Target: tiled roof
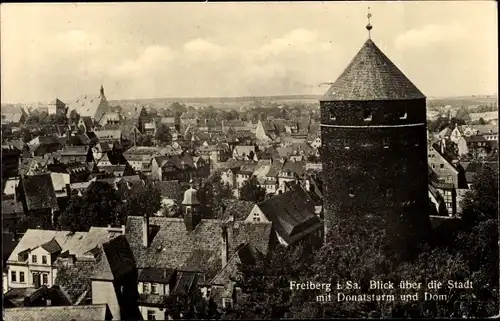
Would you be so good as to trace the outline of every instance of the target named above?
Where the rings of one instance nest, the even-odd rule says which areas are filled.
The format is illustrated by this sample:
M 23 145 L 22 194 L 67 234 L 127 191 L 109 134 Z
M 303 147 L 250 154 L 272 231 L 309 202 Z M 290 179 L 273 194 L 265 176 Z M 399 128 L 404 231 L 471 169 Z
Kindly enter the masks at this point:
M 106 107 L 107 103 L 104 102 L 106 98 L 99 95 L 82 95 L 69 104 L 69 110 L 75 110 L 80 116 L 85 117 L 85 116 L 95 118 L 93 117 L 99 118 L 99 113 L 104 113 L 108 110 L 101 108 L 102 110 L 98 112 L 99 107 L 101 104 L 101 100 L 103 103 L 102 107 Z
M 497 125 L 493 125 L 488 124 L 484 125 L 476 125 L 470 126 L 480 134 L 488 134 L 493 133 L 498 134 L 498 127 Z
M 5 215 L 14 214 L 18 213 L 22 214 L 24 210 L 23 211 L 23 206 L 21 202 L 17 202 L 13 199 L 7 200 L 3 199 L 5 200 L 2 200 L 2 210 L 1 212 L 2 216 Z
M 90 277 L 94 269 L 96 263 L 96 259 L 78 259 L 72 264 L 59 264 L 57 267 L 57 273 L 55 281 L 56 285 L 60 286 L 63 291 L 66 292 L 70 300 L 74 304 L 83 295 L 90 290 L 91 284 Z
M 145 268 L 140 270 L 138 274 L 138 282 L 154 282 L 164 284 L 169 284 L 169 283 L 176 272 L 174 269 L 165 269 L 150 267 L 152 268 Z
M 395 100 L 424 99 L 425 97 L 420 91 L 392 62 L 375 44 L 372 40 L 368 39 L 360 50 L 340 76 L 320 100 L 321 101 L 359 101 L 382 100 Z
M 266 217 L 275 224 L 274 226 L 281 237 L 290 244 L 299 239 L 307 232 L 321 227 L 322 223 L 315 214 L 315 210 L 314 203 L 305 190 L 299 185 L 293 184 L 290 191 L 274 196 L 258 204 L 259 207 Z
M 55 193 L 53 184 L 51 178 L 50 174 L 43 174 L 41 175 L 25 176 L 21 178 L 20 183 L 24 192 L 26 199 L 26 205 L 28 210 L 49 209 L 55 210 L 59 210 L 57 202 L 57 198 Z
M 217 218 L 221 220 L 227 220 L 232 215 L 236 221 L 242 221 L 246 219 L 255 205 L 255 203 L 250 201 L 241 200 L 233 199 L 223 199 L 222 202 L 225 207 L 223 213 L 219 213 Z
M 59 244 L 55 238 L 41 245 L 41 247 L 47 251 L 48 253 L 53 254 L 58 252 L 62 249 Z
M 105 140 L 120 140 L 121 138 L 122 133 L 121 130 L 100 130 L 98 131 L 94 131 L 95 134 L 100 141 Z
M 229 258 L 227 263 L 216 276 L 212 279 L 211 284 L 214 285 L 225 285 L 237 278 L 238 278 L 238 272 L 239 270 L 238 265 L 242 263 L 247 264 L 253 264 L 258 256 L 258 252 L 249 244 L 245 244 L 240 246 L 238 250 Z
M 45 320 L 58 321 L 69 321 L 67 320 L 84 321 L 105 320 L 109 310 L 106 304 L 101 304 L 97 305 L 69 306 L 30 307 L 14 308 L 6 309 L 4 312 L 5 321 L 24 321 L 28 320 L 39 321 Z
M 306 170 L 305 171 L 306 166 L 306 162 L 302 161 L 286 161 L 281 169 L 280 173 L 287 173 L 296 174 L 299 176 L 301 176 L 305 174 Z
M 135 264 L 134 257 L 127 240 L 122 234 L 101 245 L 102 250 L 100 259 L 95 268 L 91 277 L 93 279 L 114 281 L 112 280 L 118 280 L 127 275 L 135 269 Z
M 194 260 L 193 253 L 197 251 L 205 252 L 204 257 L 209 254 L 204 264 L 203 268 L 208 271 L 221 269 L 220 264 L 222 236 L 222 227 L 226 221 L 211 219 L 202 219 L 192 232 L 187 232 L 183 218 L 149 217 L 150 231 L 150 244 L 147 248 L 143 248 L 142 237 L 142 217 L 136 216 L 128 216 L 126 230 L 126 236 L 131 246 L 138 268 L 154 267 L 161 268 L 183 268 L 189 260 Z M 272 223 L 257 223 L 235 222 L 233 228 L 228 228 L 228 238 L 229 252 L 232 253 L 238 245 L 249 242 L 262 252 L 267 253 L 271 236 Z

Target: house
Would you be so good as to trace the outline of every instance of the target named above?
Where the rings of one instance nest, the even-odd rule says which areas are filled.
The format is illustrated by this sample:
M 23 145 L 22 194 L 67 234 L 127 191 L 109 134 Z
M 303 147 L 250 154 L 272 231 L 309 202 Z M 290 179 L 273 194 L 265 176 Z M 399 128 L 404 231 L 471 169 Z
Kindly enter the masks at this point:
M 57 306 L 35 307 L 26 307 L 6 309 L 4 313 L 4 321 L 44 320 L 75 320 L 80 321 L 111 320 L 111 316 L 109 308 L 104 304 L 99 305 L 93 304 L 94 305 L 76 306 Z
M 26 113 L 22 107 L 13 105 L 11 104 L 2 104 L 1 111 L 1 123 L 2 125 L 7 124 L 19 125 L 24 123 L 28 117 L 27 113 Z
M 1 216 L 2 214 L 3 231 L 7 231 L 15 233 L 20 232 L 25 232 L 23 231 L 17 231 L 19 221 L 25 216 L 24 214 L 23 203 L 19 202 L 14 199 L 2 199 L 2 209 Z
M 63 164 L 65 163 L 51 164 L 47 165 L 47 169 L 51 174 L 58 173 L 64 174 L 68 174 L 70 183 L 81 182 L 85 182 L 91 173 L 89 167 L 84 163 L 73 162 L 75 163 L 71 163 Z M 66 185 L 66 178 L 64 181 Z
M 298 161 L 288 160 L 290 161 L 285 161 L 278 175 L 278 186 L 282 186 L 284 182 L 289 182 L 303 179 L 306 172 L 306 161 Z
M 101 117 L 97 122 L 101 127 L 108 125 L 115 125 L 120 124 L 122 118 L 120 114 L 116 112 L 112 112 L 111 111 L 104 113 Z
M 100 162 L 103 157 L 113 150 L 113 146 L 106 142 L 100 142 L 93 147 L 92 148 L 92 155 L 94 160 L 98 162 Z M 110 162 L 109 165 L 113 165 Z
M 249 146 L 241 145 L 237 145 L 239 146 L 235 146 L 233 150 L 232 157 L 239 160 L 251 160 L 258 161 L 256 153 L 255 146 L 251 145 Z
M 21 177 L 19 187 L 19 200 L 22 201 L 24 213 L 29 216 L 35 217 L 40 220 L 39 222 L 42 227 L 51 227 L 54 222 L 55 217 L 59 214 L 59 208 L 57 198 L 51 176 L 48 174 L 40 174 L 42 175 L 25 176 Z
M 275 128 L 271 123 L 267 122 L 262 122 L 260 119 L 257 124 L 257 126 L 255 130 L 255 135 L 258 140 L 263 141 L 271 141 L 272 139 L 271 135 L 275 134 L 276 129 Z
M 248 201 L 242 200 L 226 198 L 222 200 L 222 209 L 220 213 L 217 213 L 217 219 L 222 220 L 227 220 L 244 221 L 248 216 L 256 203 Z
M 60 162 L 65 164 L 78 162 L 81 163 L 86 163 L 93 162 L 94 158 L 93 157 L 92 149 L 88 146 L 72 146 L 70 147 L 64 147 L 60 152 Z
M 174 155 L 172 156 L 160 156 L 153 158 L 152 163 L 152 178 L 155 180 L 159 180 L 161 181 L 166 180 L 170 180 L 189 181 L 192 177 L 196 176 L 196 168 L 193 161 L 193 157 L 186 155 L 181 156 L 179 155 Z
M 159 123 L 161 124 L 159 125 L 164 125 L 168 127 L 170 130 L 171 131 L 177 131 L 175 117 L 161 117 Z
M 84 95 L 79 97 L 72 102 L 68 106 L 69 110 L 74 110 L 82 117 L 89 117 L 96 122 L 101 119 L 102 115 L 110 111 L 109 104 L 105 96 L 103 86 L 101 86 L 99 95 Z
M 19 160 L 22 155 L 22 150 L 18 149 L 15 145 L 7 144 L 2 144 L 1 150 L 2 170 L 2 179 L 9 177 L 14 177 L 18 176 L 18 170 Z
M 68 108 L 65 103 L 60 100 L 57 97 L 55 100 L 51 101 L 48 105 L 48 114 L 51 115 L 51 114 L 60 115 L 66 116 L 68 109 Z
M 43 285 L 50 287 L 55 284 L 58 272 L 58 259 L 68 258 L 68 255 L 75 259 L 86 258 L 95 259 L 93 251 L 98 245 L 108 241 L 112 238 L 122 234 L 122 230 L 117 231 L 112 229 L 92 227 L 88 232 L 78 232 L 32 229 L 28 229 L 17 245 L 7 261 L 7 269 L 9 272 L 9 279 L 8 284 L 9 288 L 20 288 L 33 287 L 37 288 Z
M 201 156 L 211 160 L 212 162 L 216 163 L 220 162 L 224 162 L 228 160 L 230 156 L 230 154 L 228 146 L 221 144 L 216 144 L 218 145 L 199 146 L 197 149 Z
M 144 172 L 151 172 L 151 164 L 154 157 L 163 156 L 158 148 L 152 147 L 135 146 L 122 153 L 127 162 L 134 170 Z
M 303 187 L 298 184 L 293 184 L 292 188 L 288 191 L 270 198 L 255 205 L 245 221 L 251 223 L 272 222 L 279 242 L 286 246 L 304 241 L 309 245 L 317 246 L 322 243 L 323 235 L 323 224 L 315 213 L 315 206 L 313 201 Z
M 117 320 L 132 319 L 136 320 L 140 319 L 140 312 L 137 304 L 139 295 L 137 287 L 138 279 L 138 273 L 133 253 L 125 236 L 120 235 L 102 244 L 99 248 L 100 255 L 95 267 L 90 277 L 91 283 L 91 295 L 93 304 L 107 304 L 111 312 L 112 320 Z
M 256 163 L 249 161 L 241 165 L 237 173 L 236 174 L 236 187 L 237 189 L 241 189 L 246 181 L 247 181 L 252 177 L 254 172 L 257 167 L 257 163 Z
M 71 302 L 59 286 L 54 286 L 50 287 L 44 286 L 37 288 L 32 287 L 30 288 L 14 288 L 5 293 L 3 298 L 4 304 L 8 303 L 9 307 L 32 307 L 55 306 L 67 306 L 72 305 Z
M 27 143 L 29 149 L 32 156 L 43 156 L 49 153 L 55 152 L 63 148 L 60 140 L 55 136 L 39 136 Z
M 470 155 L 475 158 L 478 159 L 483 159 L 487 157 L 490 153 L 492 149 L 490 142 L 482 135 L 475 135 L 473 136 L 467 137 L 465 138 L 467 149 Z
M 458 167 L 453 164 L 446 158 L 444 156 L 441 151 L 439 151 L 437 145 L 428 144 L 428 163 L 430 168 L 437 176 L 439 181 L 447 183 L 451 183 L 457 188 L 464 188 L 466 185 L 465 179 L 465 175 L 462 169 Z
M 121 130 L 96 130 L 94 132 L 97 137 L 99 142 L 106 142 L 113 145 L 118 144 L 118 145 L 122 143 L 123 139 Z
M 93 132 L 95 128 L 95 124 L 93 118 L 90 116 L 80 116 L 80 117 L 77 124 L 77 129 L 82 133 L 84 133 Z

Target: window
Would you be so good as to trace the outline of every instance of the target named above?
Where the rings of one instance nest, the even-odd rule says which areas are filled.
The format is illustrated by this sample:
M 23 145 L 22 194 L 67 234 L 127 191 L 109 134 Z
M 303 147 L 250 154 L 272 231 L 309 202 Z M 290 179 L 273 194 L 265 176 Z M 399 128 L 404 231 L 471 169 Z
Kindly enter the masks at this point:
M 453 178 L 450 174 L 448 177 L 447 175 L 447 182 L 453 183 L 451 182 L 453 182 Z
M 36 255 L 32 255 L 32 263 L 37 263 L 37 256 Z
M 152 290 L 151 293 L 156 294 L 158 294 L 158 288 L 157 284 L 154 284 L 154 282 L 151 286 Z
M 440 168 L 443 169 L 444 168 L 444 164 L 440 164 Z
M 349 140 L 348 139 L 344 139 L 343 141 L 343 145 L 346 147 L 349 147 Z
M 435 169 L 436 165 L 435 167 L 435 164 L 432 164 L 432 168 Z
M 402 110 L 399 110 L 398 113 L 398 118 L 401 119 L 405 119 L 407 118 L 407 114 L 406 109 Z
M 42 264 L 47 264 L 47 256 L 43 255 L 42 258 Z
M 349 195 L 350 197 L 354 197 L 354 189 L 353 188 L 349 188 Z
M 16 271 L 11 271 L 11 281 L 13 282 L 17 282 L 17 276 Z
M 153 310 L 148 310 L 147 313 L 147 320 L 156 320 L 155 313 L 155 311 Z
M 149 284 L 147 283 L 143 283 L 143 293 L 149 293 Z
M 336 114 L 334 110 L 332 109 L 334 108 L 330 109 L 330 120 L 336 120 Z
M 370 108 L 365 108 L 364 111 L 364 121 L 371 121 L 372 119 L 372 112 Z
M 230 298 L 223 298 L 222 303 L 223 303 L 223 307 L 226 308 L 232 308 L 233 306 L 233 300 Z
M 389 189 L 386 189 L 386 197 L 391 197 L 393 194 L 393 190 L 391 188 L 387 188 Z
M 48 283 L 48 274 L 44 274 L 46 273 L 42 274 L 42 283 L 43 285 L 47 285 Z
M 389 146 L 389 139 L 387 138 L 383 138 L 383 144 L 384 148 L 388 148 Z
M 25 276 L 24 272 L 20 272 L 19 278 L 19 282 L 21 283 L 25 283 Z

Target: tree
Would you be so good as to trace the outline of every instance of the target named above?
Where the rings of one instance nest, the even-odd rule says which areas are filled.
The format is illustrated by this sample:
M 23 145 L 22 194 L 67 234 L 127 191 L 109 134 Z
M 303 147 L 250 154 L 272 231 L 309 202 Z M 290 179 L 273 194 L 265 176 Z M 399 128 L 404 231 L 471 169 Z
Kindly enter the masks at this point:
M 62 115 L 54 114 L 50 114 L 52 115 L 48 115 L 43 121 L 43 124 L 46 125 L 66 125 L 68 120 L 67 120 L 66 116 Z
M 136 184 L 132 185 L 131 190 L 121 204 L 118 205 L 114 211 L 115 215 L 114 216 L 117 221 L 113 222 L 117 225 L 125 224 L 128 216 L 143 215 L 152 216 L 161 209 L 161 195 L 159 190 L 150 182 L 146 182 L 144 185 L 140 184 Z
M 162 215 L 166 217 L 171 217 L 175 218 L 176 217 L 182 217 L 181 207 L 176 200 L 172 204 L 168 204 L 168 205 L 164 207 Z
M 59 222 L 62 229 L 74 231 L 88 231 L 92 226 L 101 227 L 105 227 L 109 224 L 113 224 L 117 221 L 114 215 L 116 209 L 121 203 L 121 202 L 114 189 L 110 184 L 101 182 L 92 182 L 81 197 L 77 195 L 73 195 L 60 218 Z
M 479 123 L 480 125 L 484 125 L 488 123 L 481 117 L 480 119 L 479 117 Z
M 155 140 L 156 140 L 165 144 L 170 144 L 172 141 L 172 135 L 168 126 L 164 124 L 162 124 L 157 130 L 155 134 Z
M 136 145 L 141 146 L 152 146 L 154 145 L 152 140 L 151 136 L 144 134 L 143 135 L 139 135 L 136 140 Z
M 248 181 L 244 182 L 243 186 L 240 189 L 240 199 L 243 200 L 255 202 L 259 202 L 264 200 L 266 192 L 264 188 L 258 186 L 258 182 L 255 176 L 252 176 Z

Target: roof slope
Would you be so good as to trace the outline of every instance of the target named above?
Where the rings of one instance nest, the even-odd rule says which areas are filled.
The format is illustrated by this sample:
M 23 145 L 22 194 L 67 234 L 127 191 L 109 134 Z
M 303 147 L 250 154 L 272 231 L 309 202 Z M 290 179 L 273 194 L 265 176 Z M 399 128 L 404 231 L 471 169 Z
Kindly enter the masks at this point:
M 318 217 L 315 214 L 315 210 L 314 203 L 305 190 L 299 184 L 293 184 L 290 191 L 275 196 L 258 204 L 259 207 L 266 217 L 273 222 L 277 231 L 284 240 L 290 244 L 298 240 L 309 232 L 318 229 L 322 224 Z
M 58 321 L 77 320 L 77 321 L 84 320 L 106 320 L 106 312 L 109 311 L 106 304 L 101 304 L 97 305 L 77 306 L 61 306 L 39 307 L 27 307 L 6 309 L 4 312 L 5 321 L 20 321 L 31 320 L 35 321 L 50 320 Z
M 359 101 L 382 100 L 397 100 L 426 99 L 424 95 L 392 62 L 375 44 L 371 39 L 368 39 L 363 46 L 344 71 L 320 100 L 321 101 Z
M 49 174 L 41 174 L 43 175 L 24 176 L 21 180 L 21 186 L 24 191 L 26 200 L 26 205 L 28 210 L 49 209 L 58 210 L 57 198 L 55 192 L 51 177 Z

